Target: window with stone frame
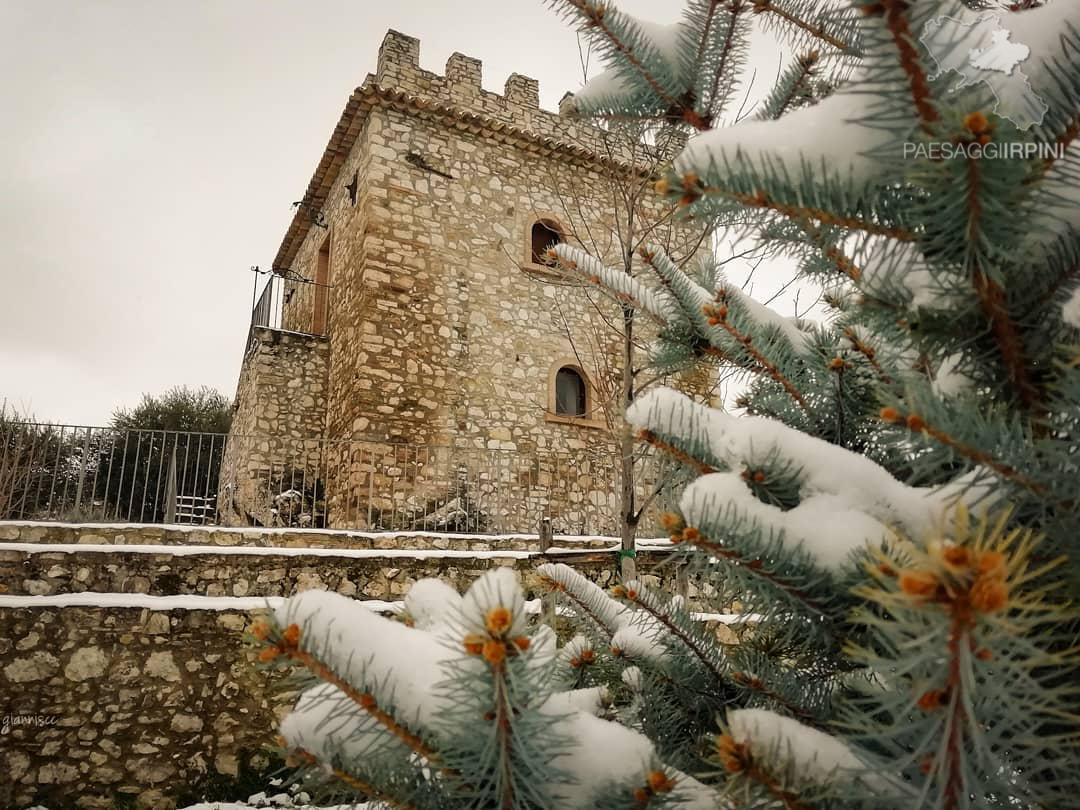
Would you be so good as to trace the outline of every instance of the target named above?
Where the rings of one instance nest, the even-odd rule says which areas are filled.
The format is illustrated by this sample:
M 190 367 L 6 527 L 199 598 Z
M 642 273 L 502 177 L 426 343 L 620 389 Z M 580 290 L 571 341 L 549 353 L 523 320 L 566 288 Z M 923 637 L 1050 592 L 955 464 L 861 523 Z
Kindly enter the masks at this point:
M 533 223 L 530 230 L 531 247 L 530 251 L 531 261 L 535 264 L 550 264 L 549 260 L 545 258 L 545 252 L 564 241 L 563 231 L 553 220 L 543 219 Z
M 587 416 L 588 396 L 588 389 L 584 376 L 576 369 L 567 366 L 559 369 L 555 377 L 555 415 L 578 418 Z

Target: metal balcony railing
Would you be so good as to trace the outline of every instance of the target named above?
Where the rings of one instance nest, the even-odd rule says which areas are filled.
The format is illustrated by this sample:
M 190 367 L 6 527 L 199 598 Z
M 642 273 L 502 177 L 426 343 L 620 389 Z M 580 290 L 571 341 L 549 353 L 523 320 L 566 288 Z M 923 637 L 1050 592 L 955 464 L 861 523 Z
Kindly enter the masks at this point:
M 305 278 L 291 271 L 282 274 L 263 271 L 252 267 L 254 278 L 251 321 L 252 326 L 321 336 L 328 334 L 332 286 Z

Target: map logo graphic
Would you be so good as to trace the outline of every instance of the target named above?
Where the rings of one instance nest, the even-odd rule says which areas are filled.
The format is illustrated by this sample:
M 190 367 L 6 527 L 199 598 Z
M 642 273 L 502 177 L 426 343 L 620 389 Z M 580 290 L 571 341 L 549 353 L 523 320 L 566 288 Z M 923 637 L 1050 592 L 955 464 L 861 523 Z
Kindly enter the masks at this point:
M 1032 89 L 1027 77 L 1017 66 L 1031 55 L 1028 46 L 1010 41 L 1011 32 L 1001 26 L 999 15 L 987 14 L 967 22 L 944 15 L 927 23 L 920 39 L 938 67 L 938 72 L 929 78 L 936 79 L 949 72 L 957 73 L 962 79 L 950 92 L 983 82 L 998 99 L 993 111 L 998 115 L 1009 120 L 1021 131 L 1041 123 L 1049 107 Z

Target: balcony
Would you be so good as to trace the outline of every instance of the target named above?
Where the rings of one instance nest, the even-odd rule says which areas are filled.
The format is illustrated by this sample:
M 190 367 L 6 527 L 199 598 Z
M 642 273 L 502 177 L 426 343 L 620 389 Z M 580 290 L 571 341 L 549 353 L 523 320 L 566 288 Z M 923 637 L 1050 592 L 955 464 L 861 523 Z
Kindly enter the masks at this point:
M 293 271 L 269 272 L 253 268 L 255 279 L 253 288 L 251 326 L 317 336 L 327 336 L 329 328 L 330 301 L 332 286 L 306 278 Z

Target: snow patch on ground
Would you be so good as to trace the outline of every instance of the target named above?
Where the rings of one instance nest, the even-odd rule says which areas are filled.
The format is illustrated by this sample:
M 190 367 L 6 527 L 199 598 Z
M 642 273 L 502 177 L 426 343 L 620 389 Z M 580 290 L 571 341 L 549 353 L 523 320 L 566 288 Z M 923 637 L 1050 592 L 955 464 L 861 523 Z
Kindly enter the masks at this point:
M 527 559 L 539 552 L 505 550 L 483 551 L 429 549 L 350 549 L 294 547 L 235 546 L 158 544 L 132 544 L 38 543 L 5 542 L 0 544 L 0 551 L 20 551 L 28 553 L 69 553 L 76 554 L 86 552 L 155 554 L 174 556 L 208 555 L 294 556 L 312 556 L 360 559 L 432 559 L 446 558 L 461 559 Z M 584 552 L 578 548 L 575 552 Z
M 399 537 L 432 538 L 453 538 L 479 541 L 504 539 L 515 540 L 536 540 L 536 533 L 512 533 L 482 534 L 428 531 L 388 531 L 374 532 L 346 529 L 295 528 L 287 527 L 230 527 L 211 525 L 170 524 L 154 523 L 97 523 L 54 521 L 23 521 L 0 521 L 0 526 L 66 528 L 84 530 L 133 531 L 141 529 L 154 529 L 172 532 L 191 533 L 195 532 L 246 535 L 253 533 L 261 535 L 318 535 L 372 539 Z M 603 535 L 556 535 L 559 542 L 573 544 L 591 542 L 619 542 L 617 537 Z
M 212 597 L 197 595 L 159 596 L 135 593 L 82 592 L 77 593 L 37 596 L 15 595 L 0 595 L 0 608 L 24 609 L 33 608 L 96 607 L 147 609 L 157 611 L 186 610 L 230 611 L 277 610 L 284 602 L 286 597 Z M 715 613 L 695 613 L 691 616 L 698 621 L 732 624 L 760 621 L 760 617 L 753 614 Z M 400 612 L 408 607 L 409 601 L 357 600 L 359 604 L 371 611 L 379 613 Z M 534 616 L 542 611 L 542 599 L 532 599 L 524 602 L 524 612 Z M 574 616 L 572 609 L 559 605 L 558 615 Z
M 374 810 L 377 806 L 366 802 L 343 805 L 310 805 L 310 797 L 304 792 L 295 797 L 283 792 L 269 794 L 263 791 L 248 797 L 246 801 L 224 801 L 202 802 L 184 807 L 177 810 L 352 810 Z M 45 805 L 37 805 L 27 810 L 50 810 Z

